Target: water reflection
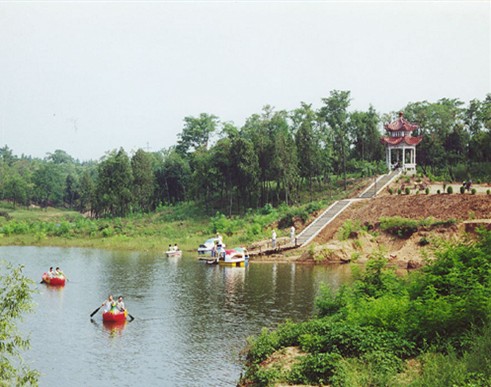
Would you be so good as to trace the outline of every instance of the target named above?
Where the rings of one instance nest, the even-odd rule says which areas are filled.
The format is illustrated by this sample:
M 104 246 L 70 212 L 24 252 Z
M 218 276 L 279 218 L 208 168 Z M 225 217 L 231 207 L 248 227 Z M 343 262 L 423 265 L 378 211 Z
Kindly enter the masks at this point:
M 350 277 L 349 267 L 324 267 L 277 263 L 270 264 L 253 262 L 242 268 L 207 265 L 196 261 L 194 255 L 172 258 L 142 253 L 114 252 L 80 249 L 0 247 L 0 258 L 25 265 L 24 273 L 31 278 L 38 278 L 45 267 L 52 265 L 53 257 L 61 257 L 57 263 L 72 279 L 63 289 L 37 284 L 39 292 L 33 296 L 37 307 L 35 314 L 27 316 L 22 328 L 30 333 L 32 348 L 25 356 L 34 367 L 43 373 L 39 384 L 52 386 L 73 385 L 104 386 L 109 384 L 133 385 L 235 386 L 242 369 L 239 353 L 244 347 L 248 336 L 259 333 L 262 327 L 273 327 L 288 318 L 298 321 L 306 319 L 314 313 L 314 299 L 322 282 L 336 289 Z M 110 293 L 124 296 L 126 306 L 134 317 L 134 321 L 116 325 L 103 323 L 100 311 L 90 324 L 90 315 Z M 45 347 L 45 343 L 55 337 L 65 344 L 62 351 Z
M 128 322 L 126 321 L 117 322 L 113 322 L 103 321 L 102 324 L 105 330 L 111 334 L 111 336 L 113 336 L 117 334 L 121 334 L 122 332 L 125 328 Z

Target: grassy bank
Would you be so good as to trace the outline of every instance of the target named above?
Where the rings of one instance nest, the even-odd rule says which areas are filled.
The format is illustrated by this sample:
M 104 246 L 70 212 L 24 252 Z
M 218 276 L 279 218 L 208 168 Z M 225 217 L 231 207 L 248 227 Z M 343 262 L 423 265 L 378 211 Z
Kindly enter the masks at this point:
M 118 250 L 149 251 L 159 251 L 166 250 L 169 244 L 177 244 L 185 251 L 195 251 L 200 243 L 219 232 L 223 235 L 225 243 L 229 246 L 247 245 L 252 242 L 270 238 L 272 228 L 277 229 L 279 237 L 288 235 L 288 229 L 293 223 L 302 224 L 309 221 L 319 210 L 327 206 L 329 202 L 319 201 L 300 206 L 291 207 L 283 206 L 277 208 L 267 205 L 256 211 L 250 211 L 243 216 L 227 217 L 218 212 L 210 218 L 195 203 L 184 203 L 177 206 L 163 207 L 150 214 L 133 214 L 125 218 L 95 219 L 88 218 L 74 211 L 50 208 L 46 209 L 32 208 L 28 209 L 16 208 L 5 202 L 0 204 L 0 245 L 84 247 Z

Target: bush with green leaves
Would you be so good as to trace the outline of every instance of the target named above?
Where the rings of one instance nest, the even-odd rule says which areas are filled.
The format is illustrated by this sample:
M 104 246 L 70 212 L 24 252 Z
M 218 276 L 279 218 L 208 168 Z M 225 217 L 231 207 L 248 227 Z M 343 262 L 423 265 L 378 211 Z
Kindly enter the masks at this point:
M 0 349 L 0 385 L 10 386 L 31 385 L 37 385 L 39 374 L 37 371 L 31 370 L 23 360 L 21 355 L 24 350 L 28 349 L 30 345 L 29 340 L 23 338 L 15 323 L 23 319 L 23 314 L 32 310 L 32 304 L 31 297 L 34 292 L 33 282 L 23 275 L 23 266 L 15 267 L 1 260 L 0 265 L 0 338 L 1 342 Z
M 381 253 L 355 275 L 355 282 L 336 291 L 323 286 L 316 301 L 317 317 L 301 323 L 286 322 L 273 331 L 263 330 L 258 338 L 250 341 L 245 380 L 257 380 L 254 376 L 268 373 L 275 383 L 329 384 L 336 385 L 467 385 L 471 386 L 489 385 L 491 381 L 491 292 L 491 232 L 480 230 L 478 242 L 465 242 L 444 245 L 436 254 L 435 259 L 422 269 L 403 277 L 397 276 L 394 269 L 387 267 Z M 289 370 L 277 368 L 272 371 L 259 371 L 259 364 L 272 353 L 286 346 L 297 346 L 305 352 Z M 413 372 L 407 366 L 406 359 L 412 359 L 421 365 L 421 372 Z
M 453 194 L 453 190 L 452 186 L 448 186 L 447 189 L 447 194 Z

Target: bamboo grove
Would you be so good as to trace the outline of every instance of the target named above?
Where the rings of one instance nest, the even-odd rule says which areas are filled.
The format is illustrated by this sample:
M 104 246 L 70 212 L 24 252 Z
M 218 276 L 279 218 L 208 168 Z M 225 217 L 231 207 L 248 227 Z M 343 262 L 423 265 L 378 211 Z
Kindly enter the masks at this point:
M 14 155 L 7 145 L 0 149 L 0 198 L 19 206 L 52 206 L 72 208 L 98 216 L 123 216 L 135 212 L 150 212 L 160 206 L 193 201 L 228 214 L 239 213 L 266 205 L 290 204 L 311 199 L 314 193 L 328 191 L 336 184 L 344 188 L 351 177 L 368 176 L 385 172 L 384 149 L 380 141 L 383 124 L 392 120 L 398 112 L 378 113 L 372 106 L 366 111 L 350 111 L 351 92 L 334 90 L 321 100 L 320 108 L 303 102 L 293 111 L 277 110 L 270 106 L 247 118 L 241 127 L 207 113 L 186 117 L 175 146 L 154 153 L 139 149 L 129 154 L 122 148 L 110 151 L 98 161 L 79 162 L 62 150 L 55 150 L 43 159 Z M 450 181 L 469 178 L 491 180 L 491 93 L 482 100 L 475 99 L 466 104 L 460 100 L 443 98 L 435 102 L 412 102 L 401 108 L 408 120 L 419 125 L 416 135 L 423 134 L 425 139 L 418 147 L 417 162 L 423 173 Z

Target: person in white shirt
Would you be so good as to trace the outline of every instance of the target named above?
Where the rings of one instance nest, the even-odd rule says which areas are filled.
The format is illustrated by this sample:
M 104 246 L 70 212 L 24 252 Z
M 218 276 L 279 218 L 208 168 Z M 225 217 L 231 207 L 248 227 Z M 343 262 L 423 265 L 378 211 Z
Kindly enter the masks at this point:
M 123 312 L 124 310 L 125 312 L 125 307 L 124 303 L 123 298 L 122 296 L 119 296 L 117 301 L 116 306 L 119 310 Z
M 103 307 L 104 312 L 106 312 L 110 311 L 112 307 L 116 306 L 116 304 L 113 298 L 113 294 L 109 294 L 108 298 L 102 303 L 101 307 Z

